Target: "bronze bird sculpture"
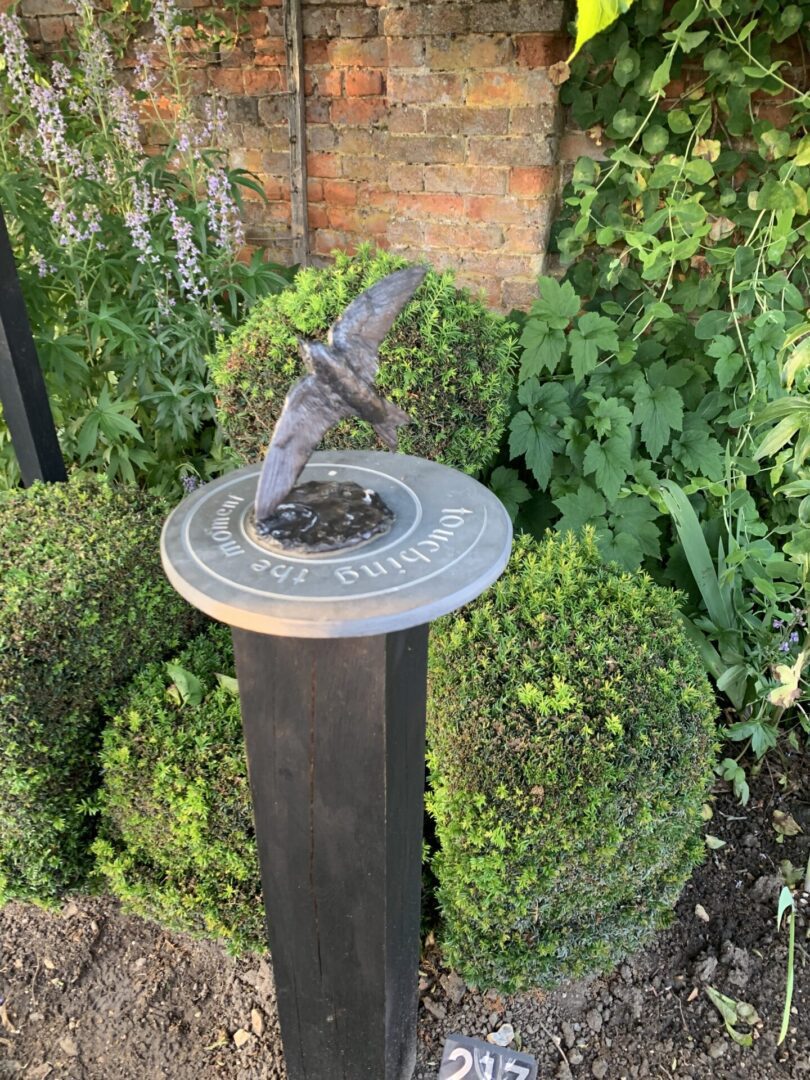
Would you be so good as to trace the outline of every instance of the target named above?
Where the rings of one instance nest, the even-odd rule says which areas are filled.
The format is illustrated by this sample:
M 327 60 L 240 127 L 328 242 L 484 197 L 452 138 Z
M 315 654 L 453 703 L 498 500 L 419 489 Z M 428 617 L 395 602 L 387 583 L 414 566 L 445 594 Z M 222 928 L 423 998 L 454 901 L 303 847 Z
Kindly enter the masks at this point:
M 299 349 L 309 374 L 298 381 L 289 392 L 275 429 L 261 470 L 254 507 L 256 523 L 267 520 L 291 491 L 310 456 L 328 430 L 342 419 L 356 415 L 370 423 L 391 451 L 397 448 L 397 428 L 410 422 L 408 414 L 376 393 L 375 379 L 379 363 L 378 348 L 402 309 L 418 288 L 427 272 L 426 267 L 411 267 L 391 273 L 358 296 L 329 330 L 326 344 L 299 338 Z

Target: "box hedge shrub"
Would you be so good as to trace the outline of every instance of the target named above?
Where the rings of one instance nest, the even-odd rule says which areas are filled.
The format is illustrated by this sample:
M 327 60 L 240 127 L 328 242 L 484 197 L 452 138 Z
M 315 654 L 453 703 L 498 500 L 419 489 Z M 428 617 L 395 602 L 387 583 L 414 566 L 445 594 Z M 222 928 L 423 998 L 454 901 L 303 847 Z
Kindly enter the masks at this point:
M 677 594 L 654 584 L 646 575 L 626 573 L 601 563 L 592 531 L 581 541 L 573 537 L 518 538 L 506 573 L 487 593 L 459 613 L 438 622 L 432 637 L 429 714 L 430 802 L 440 846 L 434 860 L 445 956 L 472 984 L 510 989 L 540 985 L 608 966 L 639 945 L 664 920 L 702 851 L 701 805 L 710 783 L 714 752 L 714 700 L 697 654 L 680 627 Z
M 151 664 L 134 679 L 124 704 L 105 731 L 102 753 L 104 778 L 100 832 L 94 846 L 100 873 L 129 910 L 177 929 L 229 940 L 233 948 L 264 950 L 263 908 L 238 696 L 233 675 L 234 666 L 229 628 L 211 625 L 171 664 Z
M 15 897 L 46 901 L 82 883 L 90 861 L 88 845 L 93 833 L 93 800 L 98 781 L 97 752 L 103 718 L 101 703 L 146 662 L 176 650 L 201 620 L 167 583 L 159 562 L 159 534 L 168 506 L 162 501 L 136 490 L 114 490 L 101 481 L 74 478 L 69 482 L 0 493 L 0 580 L 3 586 L 0 613 L 0 802 L 3 807 L 3 827 L 0 831 L 0 900 Z
M 514 326 L 454 286 L 451 273 L 430 272 L 383 342 L 377 386 L 381 393 L 409 413 L 414 423 L 399 429 L 400 450 L 436 460 L 474 474 L 486 467 L 498 450 L 507 424 L 516 350 Z M 300 271 L 290 289 L 256 303 L 244 325 L 223 342 L 211 362 L 221 420 L 236 451 L 246 460 L 255 460 L 266 448 L 290 386 L 305 370 L 298 354 L 297 335 L 323 341 L 331 324 L 359 293 L 389 273 L 408 264 L 403 258 L 363 248 L 353 257 L 338 253 L 333 267 Z M 345 420 L 327 435 L 322 445 L 327 448 L 369 449 L 381 446 L 371 427 L 358 419 Z

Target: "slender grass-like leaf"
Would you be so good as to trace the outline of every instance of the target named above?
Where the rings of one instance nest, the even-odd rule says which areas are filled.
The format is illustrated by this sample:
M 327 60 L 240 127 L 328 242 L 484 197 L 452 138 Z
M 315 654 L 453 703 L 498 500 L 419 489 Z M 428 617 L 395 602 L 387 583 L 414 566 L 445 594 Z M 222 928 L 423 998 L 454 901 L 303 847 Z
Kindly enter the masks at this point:
M 661 480 L 659 486 L 662 498 L 673 520 L 691 571 L 712 621 L 719 629 L 730 630 L 734 628 L 734 621 L 727 593 L 721 585 L 697 516 L 682 488 L 672 480 Z
M 789 937 L 785 1000 L 779 1037 L 776 1044 L 780 1046 L 786 1037 L 789 1025 L 794 986 L 795 923 L 795 906 L 792 892 L 787 886 L 783 886 L 779 899 L 777 915 L 777 927 L 781 928 L 782 920 L 786 911 L 790 910 L 789 923 Z

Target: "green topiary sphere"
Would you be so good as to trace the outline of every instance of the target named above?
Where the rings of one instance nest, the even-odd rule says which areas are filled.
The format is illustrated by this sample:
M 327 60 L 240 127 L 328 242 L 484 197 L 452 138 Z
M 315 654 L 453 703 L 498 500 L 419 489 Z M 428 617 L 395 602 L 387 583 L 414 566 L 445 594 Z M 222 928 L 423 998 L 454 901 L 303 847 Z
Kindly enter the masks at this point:
M 509 990 L 540 985 L 608 966 L 639 946 L 665 919 L 702 852 L 701 807 L 713 773 L 715 701 L 698 657 L 682 631 L 675 593 L 655 585 L 647 575 L 626 573 L 601 563 L 592 532 L 583 538 L 549 536 L 541 543 L 519 536 L 507 572 L 481 599 L 433 626 L 428 729 L 432 793 L 429 799 L 441 848 L 434 858 L 446 959 L 472 983 Z
M 514 327 L 453 286 L 452 274 L 430 272 L 392 328 L 380 349 L 381 362 L 376 382 L 379 392 L 409 413 L 414 423 L 398 430 L 400 451 L 429 458 L 475 475 L 496 455 L 507 423 L 516 351 Z M 360 292 L 408 262 L 385 253 L 361 249 L 354 258 L 339 253 L 332 268 L 301 270 L 290 289 L 257 303 L 245 324 L 223 343 L 211 362 L 221 420 L 238 455 L 253 461 L 264 452 L 290 386 L 305 372 L 298 353 L 297 334 L 323 341 L 331 324 Z M 324 438 L 324 448 L 369 449 L 381 446 L 371 427 L 358 419 L 343 421 Z
M 229 941 L 233 949 L 265 949 L 264 918 L 251 804 L 229 628 L 213 625 L 191 643 L 173 664 L 154 664 L 145 668 L 131 684 L 125 703 L 105 731 L 101 758 L 104 775 L 100 832 L 93 846 L 98 868 L 111 890 L 131 911 L 177 929 Z
M 87 848 L 95 832 L 94 799 L 98 781 L 97 751 L 104 717 L 103 708 L 142 665 L 176 651 L 201 624 L 201 617 L 173 591 L 160 567 L 159 544 L 161 526 L 170 507 L 166 501 L 139 490 L 113 488 L 96 478 L 75 476 L 65 483 L 41 484 L 0 494 L 0 803 L 4 809 L 0 839 L 0 903 L 10 898 L 47 902 L 84 885 L 91 862 Z

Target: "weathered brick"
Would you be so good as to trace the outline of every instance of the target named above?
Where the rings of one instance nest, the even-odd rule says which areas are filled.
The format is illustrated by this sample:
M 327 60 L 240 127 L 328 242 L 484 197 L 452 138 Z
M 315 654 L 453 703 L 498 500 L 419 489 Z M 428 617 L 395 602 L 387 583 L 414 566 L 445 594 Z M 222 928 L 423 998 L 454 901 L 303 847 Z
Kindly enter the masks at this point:
M 456 103 L 461 103 L 464 85 L 462 76 L 457 73 L 429 74 L 391 72 L 388 79 L 388 93 L 391 101 L 404 104 L 430 104 L 439 106 Z
M 357 209 L 341 206 L 334 206 L 327 204 L 326 208 L 330 228 L 340 230 L 347 232 L 359 232 L 363 218 L 361 213 Z
M 528 167 L 516 166 L 511 169 L 509 184 L 509 193 L 522 198 L 533 198 L 556 193 L 559 186 L 558 170 L 554 166 L 540 167 Z
M 242 70 L 233 68 L 213 68 L 209 74 L 209 80 L 212 86 L 223 93 L 243 94 L 245 90 L 243 75 Z
M 339 138 L 338 134 L 330 124 L 313 124 L 307 128 L 307 147 L 310 152 L 317 153 L 335 150 L 338 144 Z
M 286 77 L 284 72 L 277 68 L 249 68 L 243 72 L 244 89 L 247 94 L 264 95 L 280 92 L 286 88 Z
M 393 246 L 411 247 L 419 251 L 424 245 L 424 226 L 421 221 L 396 217 L 390 223 L 388 229 L 388 238 Z
M 341 160 L 339 156 L 335 154 L 323 153 L 307 153 L 307 173 L 313 177 L 332 178 L 341 176 Z
M 370 125 L 380 120 L 386 114 L 386 104 L 384 99 L 376 98 L 333 99 L 330 111 L 330 116 L 333 124 L 362 125 Z
M 572 44 L 565 33 L 538 33 L 536 34 L 519 34 L 514 37 L 517 63 L 522 66 L 534 69 L 539 68 L 547 68 L 559 62 L 565 61 L 571 50 Z
M 347 39 L 339 39 L 329 42 L 327 50 L 329 62 L 337 66 L 352 67 L 385 67 L 387 63 L 387 41 L 383 38 L 376 38 L 364 41 Z
M 385 211 L 389 216 L 392 211 L 396 209 L 398 194 L 380 186 L 376 183 L 364 182 L 358 185 L 358 205 L 380 211 Z
M 537 284 L 535 278 L 524 279 L 516 277 L 503 280 L 500 306 L 506 311 L 516 309 L 527 310 L 537 298 Z
M 337 17 L 340 36 L 346 38 L 364 38 L 376 36 L 378 29 L 378 12 L 371 8 L 357 7 L 353 8 L 338 8 Z
M 44 42 L 50 43 L 64 40 L 66 33 L 66 28 L 65 19 L 57 16 L 43 17 L 39 19 L 39 28 L 41 37 Z
M 304 40 L 304 61 L 306 66 L 310 67 L 324 65 L 328 63 L 328 40 Z
M 389 69 L 400 68 L 415 68 L 424 66 L 426 54 L 426 38 L 392 38 L 388 45 L 388 57 Z
M 518 225 L 512 225 L 507 228 L 505 242 L 505 249 L 513 254 L 524 253 L 532 254 L 537 253 L 543 249 L 545 242 L 545 230 L 539 227 L 529 227 Z
M 318 178 L 307 177 L 307 197 L 310 202 L 323 202 L 323 181 Z
M 408 37 L 426 34 L 443 34 L 462 33 L 467 29 L 470 7 L 463 3 L 442 2 L 435 4 L 421 3 L 408 8 L 388 10 L 384 16 L 383 33 L 389 37 Z
M 353 246 L 348 238 L 343 234 L 330 229 L 319 229 L 315 235 L 314 249 L 316 253 L 323 255 L 331 255 L 333 251 L 338 249 L 351 251 Z
M 262 176 L 262 186 L 266 196 L 269 201 L 287 201 L 290 197 L 290 186 L 288 182 L 278 177 L 266 176 Z
M 425 226 L 425 243 L 429 248 L 456 249 L 482 251 L 491 251 L 499 249 L 503 242 L 503 230 L 496 225 L 474 224 L 466 223 L 462 229 L 457 223 L 452 224 L 430 223 Z
M 318 92 L 321 95 L 327 97 L 341 97 L 343 86 L 343 70 L 338 68 L 334 68 L 323 72 L 319 73 L 317 82 Z
M 542 105 L 513 107 L 509 111 L 509 135 L 532 135 L 540 133 L 558 133 L 562 116 L 560 106 L 556 103 Z
M 381 183 L 385 181 L 387 176 L 388 162 L 383 158 L 345 155 L 342 160 L 343 175 L 359 181 L 363 180 Z
M 75 9 L 70 0 L 22 0 L 20 7 L 20 14 L 26 17 L 41 16 L 56 16 L 74 13 Z
M 550 139 L 541 135 L 536 137 L 525 136 L 504 138 L 496 138 L 473 136 L 468 139 L 468 160 L 470 164 L 495 165 L 514 165 L 518 164 L 526 166 L 552 165 L 555 157 Z
M 374 69 L 375 70 L 346 70 L 345 79 L 346 92 L 348 96 L 375 96 L 384 93 L 384 81 L 382 71 Z
M 471 70 L 496 67 L 507 64 L 511 58 L 512 48 L 511 39 L 504 34 L 492 35 L 472 34 L 458 37 L 437 37 L 427 40 L 427 64 L 433 71 L 454 70 Z M 474 13 L 471 21 L 475 23 L 476 17 Z
M 354 206 L 357 202 L 357 186 L 353 181 L 336 179 L 323 179 L 324 201 L 331 206 Z
M 384 129 L 339 128 L 336 133 L 339 150 L 342 154 L 364 156 L 385 154 L 387 150 L 388 134 Z
M 260 10 L 240 12 L 240 19 L 243 25 L 247 24 L 247 32 L 248 36 L 254 39 L 259 39 L 263 37 L 267 34 L 268 17 L 266 11 Z
M 472 193 L 494 195 L 506 193 L 508 170 L 504 168 L 492 168 L 457 165 L 425 165 L 424 170 L 424 186 L 426 191 L 440 191 L 456 193 Z
M 503 108 L 442 107 L 428 112 L 425 123 L 431 134 L 466 135 L 476 134 L 489 135 L 502 135 L 507 133 L 510 120 L 510 110 Z
M 453 269 L 456 273 L 457 286 L 467 288 L 473 297 L 480 300 L 484 305 L 493 308 L 499 308 L 501 304 L 501 282 L 490 273 L 476 274 L 463 269 L 458 269 L 458 264 L 454 261 L 457 257 L 456 253 L 452 253 L 449 257 L 445 256 L 443 268 Z M 436 266 L 436 260 L 434 256 L 433 261 Z
M 425 131 L 425 110 L 417 106 L 390 106 L 388 116 L 388 127 L 389 131 L 396 134 L 415 133 L 421 133 Z M 439 116 L 444 110 L 437 110 Z
M 321 38 L 337 38 L 339 34 L 336 10 L 329 8 L 318 8 L 304 7 L 302 19 L 304 37 Z
M 467 81 L 466 104 L 481 107 L 535 105 L 539 103 L 554 103 L 557 99 L 557 91 L 544 71 L 510 71 L 473 72 Z
M 475 28 L 479 33 L 502 32 L 506 27 L 513 34 L 532 32 L 551 32 L 560 31 L 564 24 L 564 0 L 545 0 L 541 4 L 536 0 L 496 0 L 496 2 L 479 3 L 475 6 L 474 13 Z
M 390 136 L 390 157 L 392 161 L 419 162 L 437 164 L 462 162 L 464 156 L 463 140 L 443 136 L 397 135 Z
M 464 200 L 462 196 L 450 194 L 428 193 L 409 193 L 399 195 L 398 205 L 400 212 L 409 217 L 448 219 L 458 219 L 464 210 Z
M 288 104 L 286 99 L 282 97 L 260 97 L 257 104 L 259 120 L 262 124 L 269 126 L 286 123 L 287 119 Z
M 393 192 L 411 192 L 422 191 L 426 170 L 420 165 L 414 165 L 398 163 L 389 165 L 388 172 L 388 183 Z
M 305 117 L 307 124 L 324 124 L 329 123 L 331 99 L 325 98 L 315 99 L 311 98 L 306 100 Z
M 526 219 L 526 210 L 524 205 L 509 196 L 469 195 L 465 198 L 465 212 L 471 221 L 481 221 L 511 224 L 522 224 Z
M 310 202 L 307 207 L 308 221 L 309 227 L 315 229 L 328 228 L 329 224 L 326 206 L 319 204 L 314 204 Z

